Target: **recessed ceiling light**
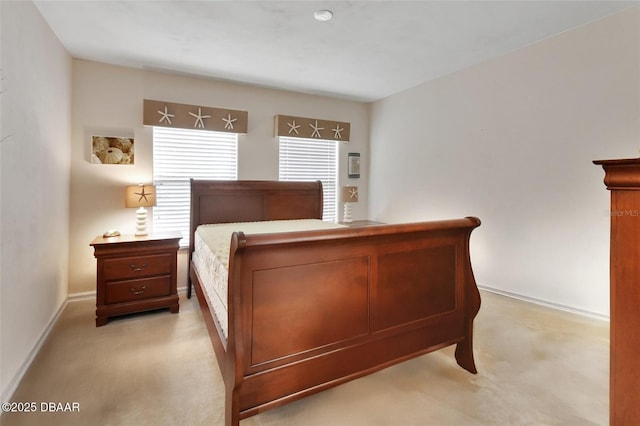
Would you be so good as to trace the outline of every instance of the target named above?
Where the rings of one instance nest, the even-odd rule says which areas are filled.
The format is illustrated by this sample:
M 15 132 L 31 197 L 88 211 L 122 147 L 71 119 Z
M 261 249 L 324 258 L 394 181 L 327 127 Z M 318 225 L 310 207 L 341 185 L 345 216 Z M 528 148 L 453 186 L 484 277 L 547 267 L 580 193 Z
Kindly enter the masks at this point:
M 333 12 L 329 10 L 319 10 L 314 12 L 314 18 L 319 21 L 324 22 L 331 20 L 333 16 Z

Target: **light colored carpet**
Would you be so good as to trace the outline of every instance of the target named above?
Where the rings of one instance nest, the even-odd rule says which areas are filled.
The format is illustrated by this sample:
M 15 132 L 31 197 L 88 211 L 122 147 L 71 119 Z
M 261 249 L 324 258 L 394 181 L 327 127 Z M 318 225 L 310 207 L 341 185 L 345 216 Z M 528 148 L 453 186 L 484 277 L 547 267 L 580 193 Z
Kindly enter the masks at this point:
M 475 355 L 478 374 L 472 375 L 458 367 L 453 356 L 453 347 L 419 357 L 368 376 L 241 421 L 241 426 L 303 426 L 544 425 L 608 425 L 609 324 L 488 293 L 482 291 L 482 307 L 475 323 Z M 94 301 L 73 302 L 69 304 L 11 400 L 33 402 L 78 402 L 80 413 L 4 413 L 0 419 L 2 426 L 27 425 L 208 425 L 224 425 L 224 389 L 209 338 L 195 299 L 180 298 L 181 312 L 175 316 L 164 310 L 112 319 L 105 327 L 94 328 Z

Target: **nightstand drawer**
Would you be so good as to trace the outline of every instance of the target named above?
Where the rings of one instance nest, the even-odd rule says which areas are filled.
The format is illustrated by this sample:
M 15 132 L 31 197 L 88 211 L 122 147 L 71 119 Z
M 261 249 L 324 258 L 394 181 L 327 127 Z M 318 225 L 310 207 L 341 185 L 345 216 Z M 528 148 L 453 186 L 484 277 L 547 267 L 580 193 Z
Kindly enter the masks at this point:
M 170 274 L 173 254 L 163 254 L 143 256 L 127 257 L 112 259 L 104 259 L 104 277 L 105 281 L 117 279 L 122 279 L 158 275 Z
M 170 295 L 171 283 L 171 276 L 158 277 L 132 280 L 118 282 L 108 283 L 106 285 L 105 303 L 110 304 L 135 301 L 158 297 L 166 296 Z

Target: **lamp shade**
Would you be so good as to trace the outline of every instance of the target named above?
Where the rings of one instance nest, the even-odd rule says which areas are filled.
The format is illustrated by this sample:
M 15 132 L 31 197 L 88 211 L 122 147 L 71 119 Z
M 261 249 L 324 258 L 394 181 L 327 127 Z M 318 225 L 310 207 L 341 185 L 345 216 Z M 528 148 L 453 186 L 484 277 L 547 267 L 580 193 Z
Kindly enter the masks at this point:
M 151 207 L 156 205 L 156 191 L 154 185 L 147 185 L 139 184 L 141 185 L 128 186 L 126 189 L 126 193 L 125 206 L 130 208 L 145 207 Z
M 345 202 L 358 202 L 358 187 L 356 186 L 344 186 L 342 192 L 342 201 Z

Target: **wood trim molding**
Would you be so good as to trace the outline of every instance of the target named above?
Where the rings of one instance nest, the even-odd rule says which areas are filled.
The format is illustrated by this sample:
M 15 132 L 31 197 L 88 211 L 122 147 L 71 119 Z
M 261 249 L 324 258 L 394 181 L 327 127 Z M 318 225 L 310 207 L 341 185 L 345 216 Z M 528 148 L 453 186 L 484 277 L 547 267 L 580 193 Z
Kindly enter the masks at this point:
M 604 182 L 608 190 L 615 190 L 615 189 L 636 191 L 640 190 L 640 158 L 633 158 L 631 159 L 609 160 L 601 160 L 593 161 L 594 164 L 602 166 L 605 172 Z
M 247 133 L 248 116 L 248 112 L 246 111 L 191 105 L 144 99 L 143 112 L 143 124 L 148 125 L 175 128 L 208 130 L 232 133 Z
M 334 140 L 348 142 L 350 138 L 350 123 L 319 119 L 282 115 L 276 115 L 274 118 L 274 130 L 275 136 L 281 136 L 301 138 Z

